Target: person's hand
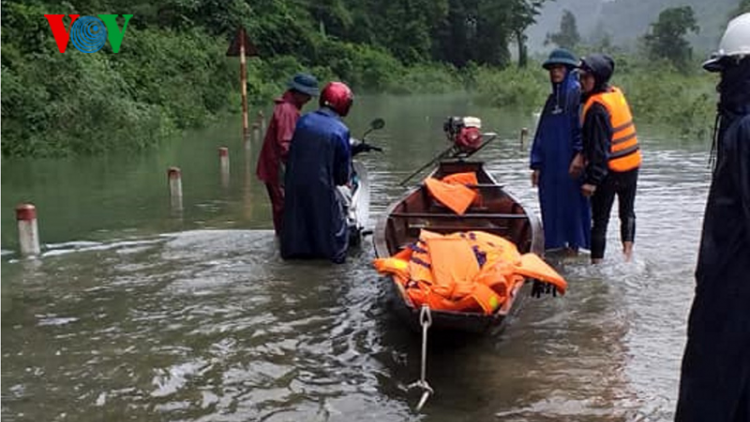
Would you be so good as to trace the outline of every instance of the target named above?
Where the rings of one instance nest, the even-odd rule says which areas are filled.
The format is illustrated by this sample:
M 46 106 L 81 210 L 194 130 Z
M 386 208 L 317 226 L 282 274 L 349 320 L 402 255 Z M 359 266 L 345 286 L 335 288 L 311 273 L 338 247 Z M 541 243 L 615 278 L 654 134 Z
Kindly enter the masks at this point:
M 583 171 L 585 166 L 584 165 L 584 159 L 583 154 L 577 153 L 574 157 L 569 167 L 569 175 L 574 179 L 578 179 Z
M 544 282 L 534 278 L 531 293 L 531 297 L 539 298 L 544 295 L 552 294 L 553 298 L 557 296 L 558 291 L 556 287 L 550 283 Z
M 596 185 L 590 184 L 583 184 L 581 187 L 581 192 L 583 196 L 588 197 L 592 196 L 595 192 L 596 188 Z
M 532 187 L 536 187 L 538 186 L 540 170 L 534 170 L 531 175 L 531 179 Z

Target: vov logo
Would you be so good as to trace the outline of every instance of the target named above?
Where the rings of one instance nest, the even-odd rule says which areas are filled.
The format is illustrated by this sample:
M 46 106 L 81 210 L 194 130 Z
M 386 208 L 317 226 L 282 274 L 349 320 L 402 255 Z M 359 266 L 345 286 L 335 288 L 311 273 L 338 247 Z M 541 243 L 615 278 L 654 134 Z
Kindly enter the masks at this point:
M 44 14 L 49 23 L 60 53 L 65 53 L 69 40 L 80 51 L 84 53 L 93 53 L 99 51 L 108 40 L 114 53 L 118 53 L 124 37 L 127 26 L 132 14 L 123 15 L 125 22 L 121 31 L 116 21 L 119 15 L 109 14 L 101 14 L 97 17 L 93 16 L 68 15 L 71 20 L 70 32 L 66 31 L 63 21 L 64 14 Z

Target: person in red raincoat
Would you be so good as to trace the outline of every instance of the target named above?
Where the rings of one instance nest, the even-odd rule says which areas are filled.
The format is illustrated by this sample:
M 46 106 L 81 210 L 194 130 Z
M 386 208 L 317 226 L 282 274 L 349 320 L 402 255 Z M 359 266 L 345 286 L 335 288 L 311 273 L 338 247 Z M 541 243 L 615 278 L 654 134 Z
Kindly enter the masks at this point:
M 280 234 L 284 205 L 283 173 L 287 158 L 290 143 L 303 106 L 319 93 L 318 82 L 316 78 L 309 74 L 299 73 L 292 78 L 288 84 L 288 90 L 279 98 L 275 100 L 275 107 L 265 135 L 263 145 L 258 160 L 256 172 L 259 179 L 265 183 L 272 207 L 274 229 L 277 236 Z

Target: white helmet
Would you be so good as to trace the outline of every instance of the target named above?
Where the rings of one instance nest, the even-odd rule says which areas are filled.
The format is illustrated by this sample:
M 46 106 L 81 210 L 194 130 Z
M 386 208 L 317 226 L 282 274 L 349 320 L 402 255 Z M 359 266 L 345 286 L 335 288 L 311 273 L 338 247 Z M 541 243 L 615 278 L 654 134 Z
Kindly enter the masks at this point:
M 708 61 L 704 62 L 703 68 L 711 72 L 716 72 L 721 71 L 724 67 L 724 58 L 733 57 L 739 58 L 750 55 L 750 13 L 744 13 L 730 21 L 720 42 L 718 51 L 713 53 Z

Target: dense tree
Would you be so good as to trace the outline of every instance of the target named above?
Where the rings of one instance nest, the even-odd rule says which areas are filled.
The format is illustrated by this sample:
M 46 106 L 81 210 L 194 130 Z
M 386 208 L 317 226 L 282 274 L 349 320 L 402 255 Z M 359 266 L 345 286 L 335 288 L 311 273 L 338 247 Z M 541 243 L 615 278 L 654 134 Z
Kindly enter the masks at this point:
M 572 50 L 580 43 L 581 38 L 577 26 L 575 16 L 568 10 L 564 10 L 561 20 L 559 32 L 550 34 L 549 32 L 545 41 L 545 45 L 552 43 L 558 46 Z
M 460 67 L 470 62 L 504 66 L 510 61 L 509 44 L 514 43 L 519 47 L 519 63 L 524 64 L 526 55 L 526 39 L 525 30 L 535 22 L 542 4 L 544 0 L 450 0 L 447 18 L 436 29 L 434 35 L 437 45 L 433 46 L 433 59 L 446 61 Z
M 649 56 L 654 60 L 667 59 L 679 68 L 685 68 L 692 55 L 692 49 L 689 43 L 685 38 L 685 35 L 690 32 L 698 32 L 699 28 L 696 21 L 692 7 L 688 6 L 669 8 L 662 11 L 659 15 L 657 22 L 652 24 L 651 32 L 644 37 Z
M 259 101 L 277 95 L 282 83 L 295 71 L 306 69 L 324 79 L 339 78 L 352 84 L 358 90 L 408 92 L 419 84 L 446 85 L 446 78 L 460 82 L 450 66 L 427 66 L 439 62 L 459 68 L 471 63 L 504 67 L 510 63 L 509 45 L 518 44 L 520 64 L 525 62 L 526 29 L 535 22 L 543 0 L 89 0 L 70 0 L 63 2 L 48 0 L 2 0 L 2 115 L 3 155 L 51 155 L 75 152 L 99 152 L 126 144 L 138 148 L 157 142 L 162 133 L 199 125 L 227 108 L 237 109 L 237 61 L 225 57 L 228 41 L 242 25 L 261 55 L 248 63 L 248 92 L 251 100 Z M 64 55 L 59 53 L 48 22 L 43 18 L 44 13 L 92 15 L 103 13 L 132 15 L 120 52 L 114 55 L 107 43 L 100 54 L 82 54 L 70 45 Z
M 613 46 L 629 48 L 635 47 L 637 39 L 649 30 L 649 24 L 656 20 L 661 11 L 670 7 L 691 6 L 701 30 L 700 34 L 691 34 L 689 38 L 696 54 L 702 54 L 714 49 L 723 32 L 730 13 L 736 10 L 740 0 L 557 0 L 545 3 L 539 26 L 536 25 L 528 31 L 532 47 L 541 48 L 548 32 L 556 32 L 564 9 L 570 10 L 576 17 L 579 32 L 586 41 L 590 41 L 589 36 L 600 20 L 606 24 L 606 30 L 611 35 Z
M 515 38 L 515 42 L 518 48 L 519 63 L 519 67 L 525 67 L 527 62 L 528 50 L 526 45 L 528 38 L 525 31 L 536 22 L 536 18 L 540 13 L 544 0 L 532 0 L 530 1 L 515 1 L 510 11 L 511 15 L 510 22 L 511 29 Z

